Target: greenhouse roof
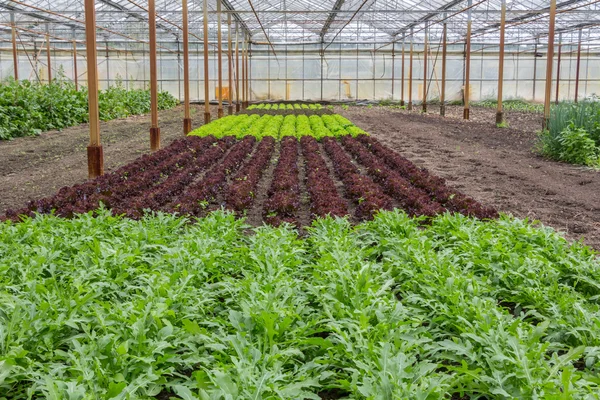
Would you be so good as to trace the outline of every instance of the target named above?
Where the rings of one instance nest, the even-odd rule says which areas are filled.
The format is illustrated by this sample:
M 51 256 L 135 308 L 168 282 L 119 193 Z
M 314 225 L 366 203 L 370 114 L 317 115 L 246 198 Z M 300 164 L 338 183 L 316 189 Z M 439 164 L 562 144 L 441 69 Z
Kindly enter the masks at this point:
M 251 38 L 252 44 L 313 44 L 325 47 L 339 43 L 374 43 L 380 48 L 390 48 L 392 43 L 413 40 L 421 43 L 427 35 L 429 41 L 440 41 L 443 23 L 447 23 L 449 43 L 464 43 L 468 21 L 472 20 L 472 42 L 498 45 L 502 1 L 498 0 L 407 0 L 403 1 L 381 0 L 296 0 L 292 1 L 238 0 L 222 0 L 222 15 L 224 38 L 227 34 L 227 17 Z M 16 24 L 20 42 L 43 41 L 47 32 L 53 42 L 84 41 L 84 0 L 0 0 L 0 41 L 10 42 L 12 22 Z M 108 42 L 117 49 L 123 42 L 145 43 L 148 39 L 148 3 L 140 0 L 95 0 L 98 42 Z M 547 42 L 550 0 L 507 0 L 506 45 L 543 45 Z M 582 43 L 593 46 L 600 45 L 600 0 L 557 0 L 556 33 L 561 35 L 563 44 L 576 44 L 581 36 Z M 182 6 L 181 1 L 156 0 L 158 43 L 175 43 L 181 40 Z M 199 0 L 188 0 L 190 41 L 199 42 L 203 37 L 203 2 Z M 216 40 L 217 1 L 209 0 L 208 4 L 209 14 L 209 40 Z

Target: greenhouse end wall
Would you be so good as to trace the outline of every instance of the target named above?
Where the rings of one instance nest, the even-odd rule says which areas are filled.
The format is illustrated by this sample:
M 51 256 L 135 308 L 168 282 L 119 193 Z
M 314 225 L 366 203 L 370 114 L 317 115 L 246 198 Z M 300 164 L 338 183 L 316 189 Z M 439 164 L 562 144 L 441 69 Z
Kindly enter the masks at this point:
M 331 45 L 321 58 L 320 45 L 297 45 L 275 46 L 276 57 L 267 46 L 251 45 L 250 70 L 251 101 L 288 100 L 324 101 L 400 100 L 402 96 L 402 43 L 397 43 L 393 49 L 389 46 L 376 52 L 377 44 Z M 546 70 L 545 52 L 535 57 L 533 53 L 520 48 L 506 49 L 504 70 L 504 99 L 518 98 L 539 102 L 543 102 Z M 136 46 L 128 51 L 98 51 L 98 70 L 101 89 L 120 82 L 127 88 L 148 88 L 149 70 L 147 46 Z M 496 98 L 498 83 L 498 53 L 484 49 L 484 45 L 474 44 L 471 52 L 470 93 L 472 101 Z M 158 87 L 183 100 L 183 66 L 181 55 L 176 52 L 158 51 Z M 465 59 L 462 45 L 448 46 L 446 86 L 446 101 L 462 100 Z M 579 99 L 600 93 L 600 54 L 586 51 L 584 46 L 580 69 Z M 20 51 L 18 65 L 20 79 L 34 79 L 46 80 L 47 72 L 45 49 L 32 47 L 26 52 Z M 563 46 L 561 61 L 559 100 L 574 100 L 576 68 L 576 46 Z M 204 101 L 204 75 L 202 43 L 190 43 L 190 94 L 193 101 Z M 435 45 L 428 51 L 428 101 L 438 100 L 441 87 L 441 50 Z M 419 104 L 423 97 L 423 46 L 414 44 L 412 101 Z M 53 76 L 60 70 L 68 80 L 73 78 L 73 54 L 59 48 L 51 52 Z M 209 56 L 209 92 L 213 101 L 217 95 L 217 58 L 215 46 L 211 46 Z M 13 62 L 11 48 L 0 48 L 0 80 L 13 76 Z M 406 43 L 404 58 L 404 100 L 409 101 L 409 47 Z M 86 85 L 85 51 L 78 53 L 77 65 L 80 84 Z M 227 49 L 223 53 L 223 87 L 228 86 Z M 556 56 L 553 71 L 553 87 L 556 83 Z

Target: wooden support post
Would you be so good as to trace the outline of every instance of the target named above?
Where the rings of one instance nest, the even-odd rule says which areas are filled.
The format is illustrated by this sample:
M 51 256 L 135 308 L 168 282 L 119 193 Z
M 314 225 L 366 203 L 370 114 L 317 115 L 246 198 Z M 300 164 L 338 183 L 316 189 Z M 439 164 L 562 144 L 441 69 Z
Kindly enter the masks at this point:
M 558 53 L 557 60 L 557 66 L 556 85 L 556 89 L 555 104 L 559 104 L 559 99 L 560 77 L 561 58 L 562 48 L 562 33 L 559 33 Z
M 550 117 L 551 87 L 552 89 L 552 71 L 553 63 L 554 43 L 555 27 L 556 7 L 556 0 L 551 0 L 550 6 L 549 23 L 548 45 L 547 54 L 546 82 L 545 87 L 544 117 L 543 125 L 543 129 L 547 128 L 549 123 Z
M 221 9 L 221 0 L 217 0 L 217 30 L 218 40 L 217 38 L 218 46 L 217 54 L 218 60 L 217 64 L 218 70 L 218 87 L 217 91 L 218 103 L 218 118 L 223 117 L 223 110 L 222 87 L 222 32 Z
M 428 45 L 427 40 L 427 24 L 424 31 L 424 40 L 423 63 L 423 69 L 424 73 L 423 78 L 423 91 L 422 108 L 422 112 L 427 113 L 427 69 L 428 63 L 427 54 L 428 48 L 427 50 Z
M 208 49 L 208 0 L 203 0 L 203 44 L 204 66 L 204 102 L 205 106 L 204 119 L 204 123 L 207 124 L 210 122 L 211 118 L 209 100 L 209 76 Z
M 14 75 L 14 79 L 17 80 L 19 79 L 18 74 L 18 56 L 16 38 L 16 26 L 14 21 L 14 17 L 11 13 L 11 18 L 13 19 L 12 24 L 12 51 L 13 59 Z
M 500 33 L 499 56 L 498 79 L 498 92 L 497 103 L 496 124 L 501 124 L 504 122 L 503 103 L 502 105 L 503 97 L 503 72 L 504 68 L 505 34 L 506 6 L 506 0 L 502 0 L 501 13 Z
M 228 33 L 228 115 L 232 115 L 234 111 L 233 106 L 232 96 L 233 92 L 233 78 L 232 74 L 233 70 L 232 63 L 233 62 L 232 57 L 232 34 L 231 36 L 232 24 L 231 13 L 227 13 Z
M 408 110 L 412 110 L 413 106 L 412 99 L 412 88 L 413 66 L 413 44 L 412 27 L 411 30 L 410 48 L 409 59 L 409 73 L 408 94 Z
M 468 120 L 469 116 L 470 88 L 470 67 L 471 33 L 471 28 L 472 20 L 471 22 L 470 10 L 469 13 L 469 18 L 467 24 L 466 51 L 465 49 L 465 74 L 464 97 L 464 102 L 463 119 Z
M 582 45 L 581 47 L 582 35 L 582 29 L 579 30 L 578 43 L 577 54 L 576 69 L 575 90 L 574 98 L 574 102 L 576 103 L 578 102 L 579 92 L 580 70 L 581 56 L 581 51 Z
M 46 47 L 47 57 L 48 77 L 48 83 L 50 84 L 52 81 L 52 75 L 51 60 L 50 37 L 48 33 L 46 35 L 46 41 L 47 49 Z
M 77 45 L 75 40 L 73 40 L 73 66 L 74 70 L 73 74 L 73 78 L 75 86 L 75 90 L 78 91 L 78 75 L 77 54 Z
M 441 84 L 440 107 L 440 115 L 445 117 L 445 101 L 446 79 L 446 69 L 447 47 L 447 24 L 444 22 L 443 27 L 442 62 L 442 67 L 441 78 L 442 82 Z
M 158 126 L 158 98 L 157 75 L 157 61 L 156 38 L 156 23 L 155 0 L 149 0 L 148 3 L 149 29 L 150 64 L 150 83 L 151 105 L 151 117 L 150 140 L 150 145 L 152 153 L 160 149 L 160 129 Z
M 86 44 L 87 73 L 88 89 L 90 140 L 87 150 L 88 162 L 88 177 L 92 179 L 104 174 L 103 161 L 103 151 L 100 139 L 99 112 L 98 103 L 98 79 L 97 62 L 96 33 L 95 0 L 85 0 L 85 22 Z
M 236 60 L 235 64 L 236 72 L 236 112 L 240 112 L 240 63 L 239 50 L 238 27 L 238 23 L 236 20 L 236 35 L 235 40 L 236 44 L 235 53 Z
M 404 80 L 405 74 L 405 42 L 403 38 L 402 46 L 401 63 L 402 61 L 401 70 L 401 96 L 400 105 L 403 106 L 405 105 L 404 96 L 404 92 L 405 92 L 404 88 L 405 84 L 405 78 Z
M 185 136 L 192 130 L 192 123 L 190 111 L 190 95 L 189 72 L 189 37 L 188 14 L 188 5 L 187 0 L 182 0 L 182 19 L 183 41 L 183 62 L 184 96 L 184 111 L 183 130 Z

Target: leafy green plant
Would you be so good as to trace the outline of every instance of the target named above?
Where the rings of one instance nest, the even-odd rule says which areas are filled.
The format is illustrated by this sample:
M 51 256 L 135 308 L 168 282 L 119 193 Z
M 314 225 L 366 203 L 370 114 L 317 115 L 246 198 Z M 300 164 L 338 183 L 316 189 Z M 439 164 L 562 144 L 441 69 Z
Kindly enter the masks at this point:
M 0 139 L 9 139 L 15 137 L 36 135 L 44 131 L 59 129 L 83 123 L 88 121 L 87 88 L 82 88 L 77 92 L 73 83 L 59 77 L 48 84 L 36 83 L 24 80 L 18 82 L 11 78 L 0 84 Z M 100 119 L 104 121 L 135 115 L 144 114 L 150 112 L 150 90 L 135 89 L 127 91 L 119 80 L 116 85 L 99 92 L 99 111 Z M 180 102 L 167 92 L 160 92 L 158 96 L 158 110 L 170 109 Z

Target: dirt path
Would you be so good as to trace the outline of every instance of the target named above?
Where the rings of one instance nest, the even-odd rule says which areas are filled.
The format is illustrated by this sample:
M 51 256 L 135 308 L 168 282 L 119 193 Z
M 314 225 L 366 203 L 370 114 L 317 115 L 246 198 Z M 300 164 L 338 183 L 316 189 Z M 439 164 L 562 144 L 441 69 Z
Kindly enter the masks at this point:
M 54 194 L 60 188 L 85 181 L 87 177 L 87 156 L 86 149 L 89 139 L 89 126 L 85 124 L 58 131 L 46 132 L 37 137 L 18 138 L 11 141 L 0 141 L 0 214 L 4 213 L 6 209 L 22 207 L 29 199 L 38 198 Z M 105 159 L 105 171 L 110 171 L 132 161 L 149 150 L 149 135 L 150 119 L 149 114 L 101 123 L 101 137 Z M 159 113 L 159 125 L 161 129 L 161 142 L 164 147 L 182 135 L 183 106 L 179 106 Z M 202 122 L 204 109 L 197 105 L 191 105 L 193 126 L 198 127 Z M 216 108 L 212 111 L 216 115 Z
M 544 159 L 531 152 L 536 134 L 530 130 L 500 129 L 487 122 L 464 122 L 458 119 L 398 111 L 391 111 L 381 108 L 352 108 L 346 111 L 337 110 L 358 125 L 417 164 L 448 180 L 449 184 L 480 201 L 517 216 L 540 220 L 544 223 L 564 232 L 572 239 L 584 238 L 587 244 L 600 250 L 600 205 L 596 199 L 600 190 L 600 173 L 589 169 Z

